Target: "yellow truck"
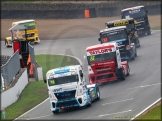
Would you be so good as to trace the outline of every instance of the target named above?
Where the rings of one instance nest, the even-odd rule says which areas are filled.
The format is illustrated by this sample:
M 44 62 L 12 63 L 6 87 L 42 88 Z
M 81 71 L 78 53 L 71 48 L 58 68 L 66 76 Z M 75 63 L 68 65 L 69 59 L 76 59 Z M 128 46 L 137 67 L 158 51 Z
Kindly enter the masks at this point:
M 38 36 L 38 31 L 37 26 L 35 20 L 22 20 L 24 21 L 20 21 L 14 22 L 13 21 L 12 26 L 14 26 L 18 24 L 19 25 L 21 25 L 27 28 L 26 31 L 27 36 L 27 40 L 30 42 L 39 43 L 40 41 L 40 40 Z M 22 40 L 26 41 L 25 32 L 25 30 L 17 30 L 12 32 L 13 34 L 13 38 L 16 39 L 24 39 Z M 12 37 L 6 37 L 5 39 L 5 43 L 6 47 L 12 46 Z

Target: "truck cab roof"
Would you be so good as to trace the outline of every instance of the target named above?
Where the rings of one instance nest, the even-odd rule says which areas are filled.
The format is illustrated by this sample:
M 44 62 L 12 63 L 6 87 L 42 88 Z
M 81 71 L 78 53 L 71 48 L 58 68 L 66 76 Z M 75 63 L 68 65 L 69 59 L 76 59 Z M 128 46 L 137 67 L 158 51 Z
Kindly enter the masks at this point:
M 82 66 L 80 65 L 70 65 L 72 66 L 67 66 L 63 67 L 55 68 L 48 71 L 47 74 L 53 74 L 57 73 L 57 74 L 65 72 L 69 72 L 71 70 L 75 71 L 76 70 L 80 70 L 78 69 Z
M 104 29 L 100 30 L 100 33 L 109 31 L 121 29 L 126 29 L 126 26 L 116 26 L 118 27 L 107 28 L 109 29 Z
M 122 12 L 130 10 L 138 9 L 144 7 L 143 4 L 142 6 L 138 6 L 127 8 L 126 8 L 120 11 Z
M 112 21 L 106 22 L 106 24 L 110 24 L 116 22 L 120 22 L 128 20 L 128 21 L 131 20 L 135 20 L 132 18 L 128 18 L 126 19 L 121 19 Z
M 22 23 L 31 22 L 36 21 L 32 19 L 28 20 L 24 20 L 11 23 L 14 24 L 18 24 Z
M 113 48 L 117 46 L 117 43 L 113 41 L 112 42 L 101 44 L 99 44 L 87 47 L 86 51 L 91 51 L 97 49 L 111 48 Z

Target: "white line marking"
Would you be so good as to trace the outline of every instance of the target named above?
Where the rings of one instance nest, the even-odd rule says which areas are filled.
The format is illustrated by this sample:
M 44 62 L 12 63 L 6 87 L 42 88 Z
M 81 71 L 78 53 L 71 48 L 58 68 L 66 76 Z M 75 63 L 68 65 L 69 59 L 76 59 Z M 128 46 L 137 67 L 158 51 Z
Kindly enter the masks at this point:
M 136 87 L 125 89 L 127 90 L 136 88 L 140 88 L 145 87 L 157 85 L 161 84 L 162 83 L 159 83 L 155 84 L 147 85 Z
M 143 113 L 151 107 L 161 100 L 161 98 L 160 98 L 146 108 L 134 117 L 131 119 L 129 120 L 132 121 L 133 120 Z
M 48 115 L 37 117 L 26 119 L 27 120 L 36 119 L 49 116 L 52 116 L 54 114 L 49 114 L 51 115 Z
M 33 108 L 21 115 L 17 118 L 15 120 L 19 119 L 20 117 L 20 120 L 22 116 L 28 113 L 36 108 L 48 100 L 50 98 L 45 99 L 43 102 L 42 102 Z
M 113 102 L 109 103 L 101 104 L 104 105 L 110 104 L 114 103 L 126 101 L 133 100 L 133 98 L 129 99 L 118 101 Z
M 100 117 L 110 115 L 122 113 L 129 112 L 133 110 L 128 110 L 126 111 L 118 112 L 109 114 L 105 114 L 97 116 L 96 116 L 85 118 L 84 119 L 92 118 L 96 117 Z

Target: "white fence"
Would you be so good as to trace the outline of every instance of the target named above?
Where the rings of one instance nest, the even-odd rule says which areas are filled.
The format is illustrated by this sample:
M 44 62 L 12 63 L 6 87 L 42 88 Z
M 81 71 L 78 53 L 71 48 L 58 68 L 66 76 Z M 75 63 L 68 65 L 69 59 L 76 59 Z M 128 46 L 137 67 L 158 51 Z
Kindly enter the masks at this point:
M 25 70 L 20 77 L 14 86 L 14 87 L 11 88 L 1 93 L 1 111 L 4 107 L 5 108 L 9 106 L 15 102 L 16 102 L 19 97 L 21 93 L 28 83 L 28 80 L 27 71 L 25 68 Z

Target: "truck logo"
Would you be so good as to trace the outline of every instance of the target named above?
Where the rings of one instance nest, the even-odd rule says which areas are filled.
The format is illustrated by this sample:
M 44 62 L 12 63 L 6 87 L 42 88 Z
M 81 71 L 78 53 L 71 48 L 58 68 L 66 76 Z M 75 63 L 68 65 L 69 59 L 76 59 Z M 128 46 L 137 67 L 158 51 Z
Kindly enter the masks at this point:
M 97 54 L 101 54 L 111 52 L 113 50 L 110 48 L 108 49 L 104 49 L 91 51 L 89 53 L 92 55 Z
M 129 24 L 128 20 L 124 20 L 126 21 L 116 22 L 115 21 L 114 26 L 119 26 Z
M 62 88 L 60 88 L 52 90 L 55 92 L 59 92 L 62 91 Z

